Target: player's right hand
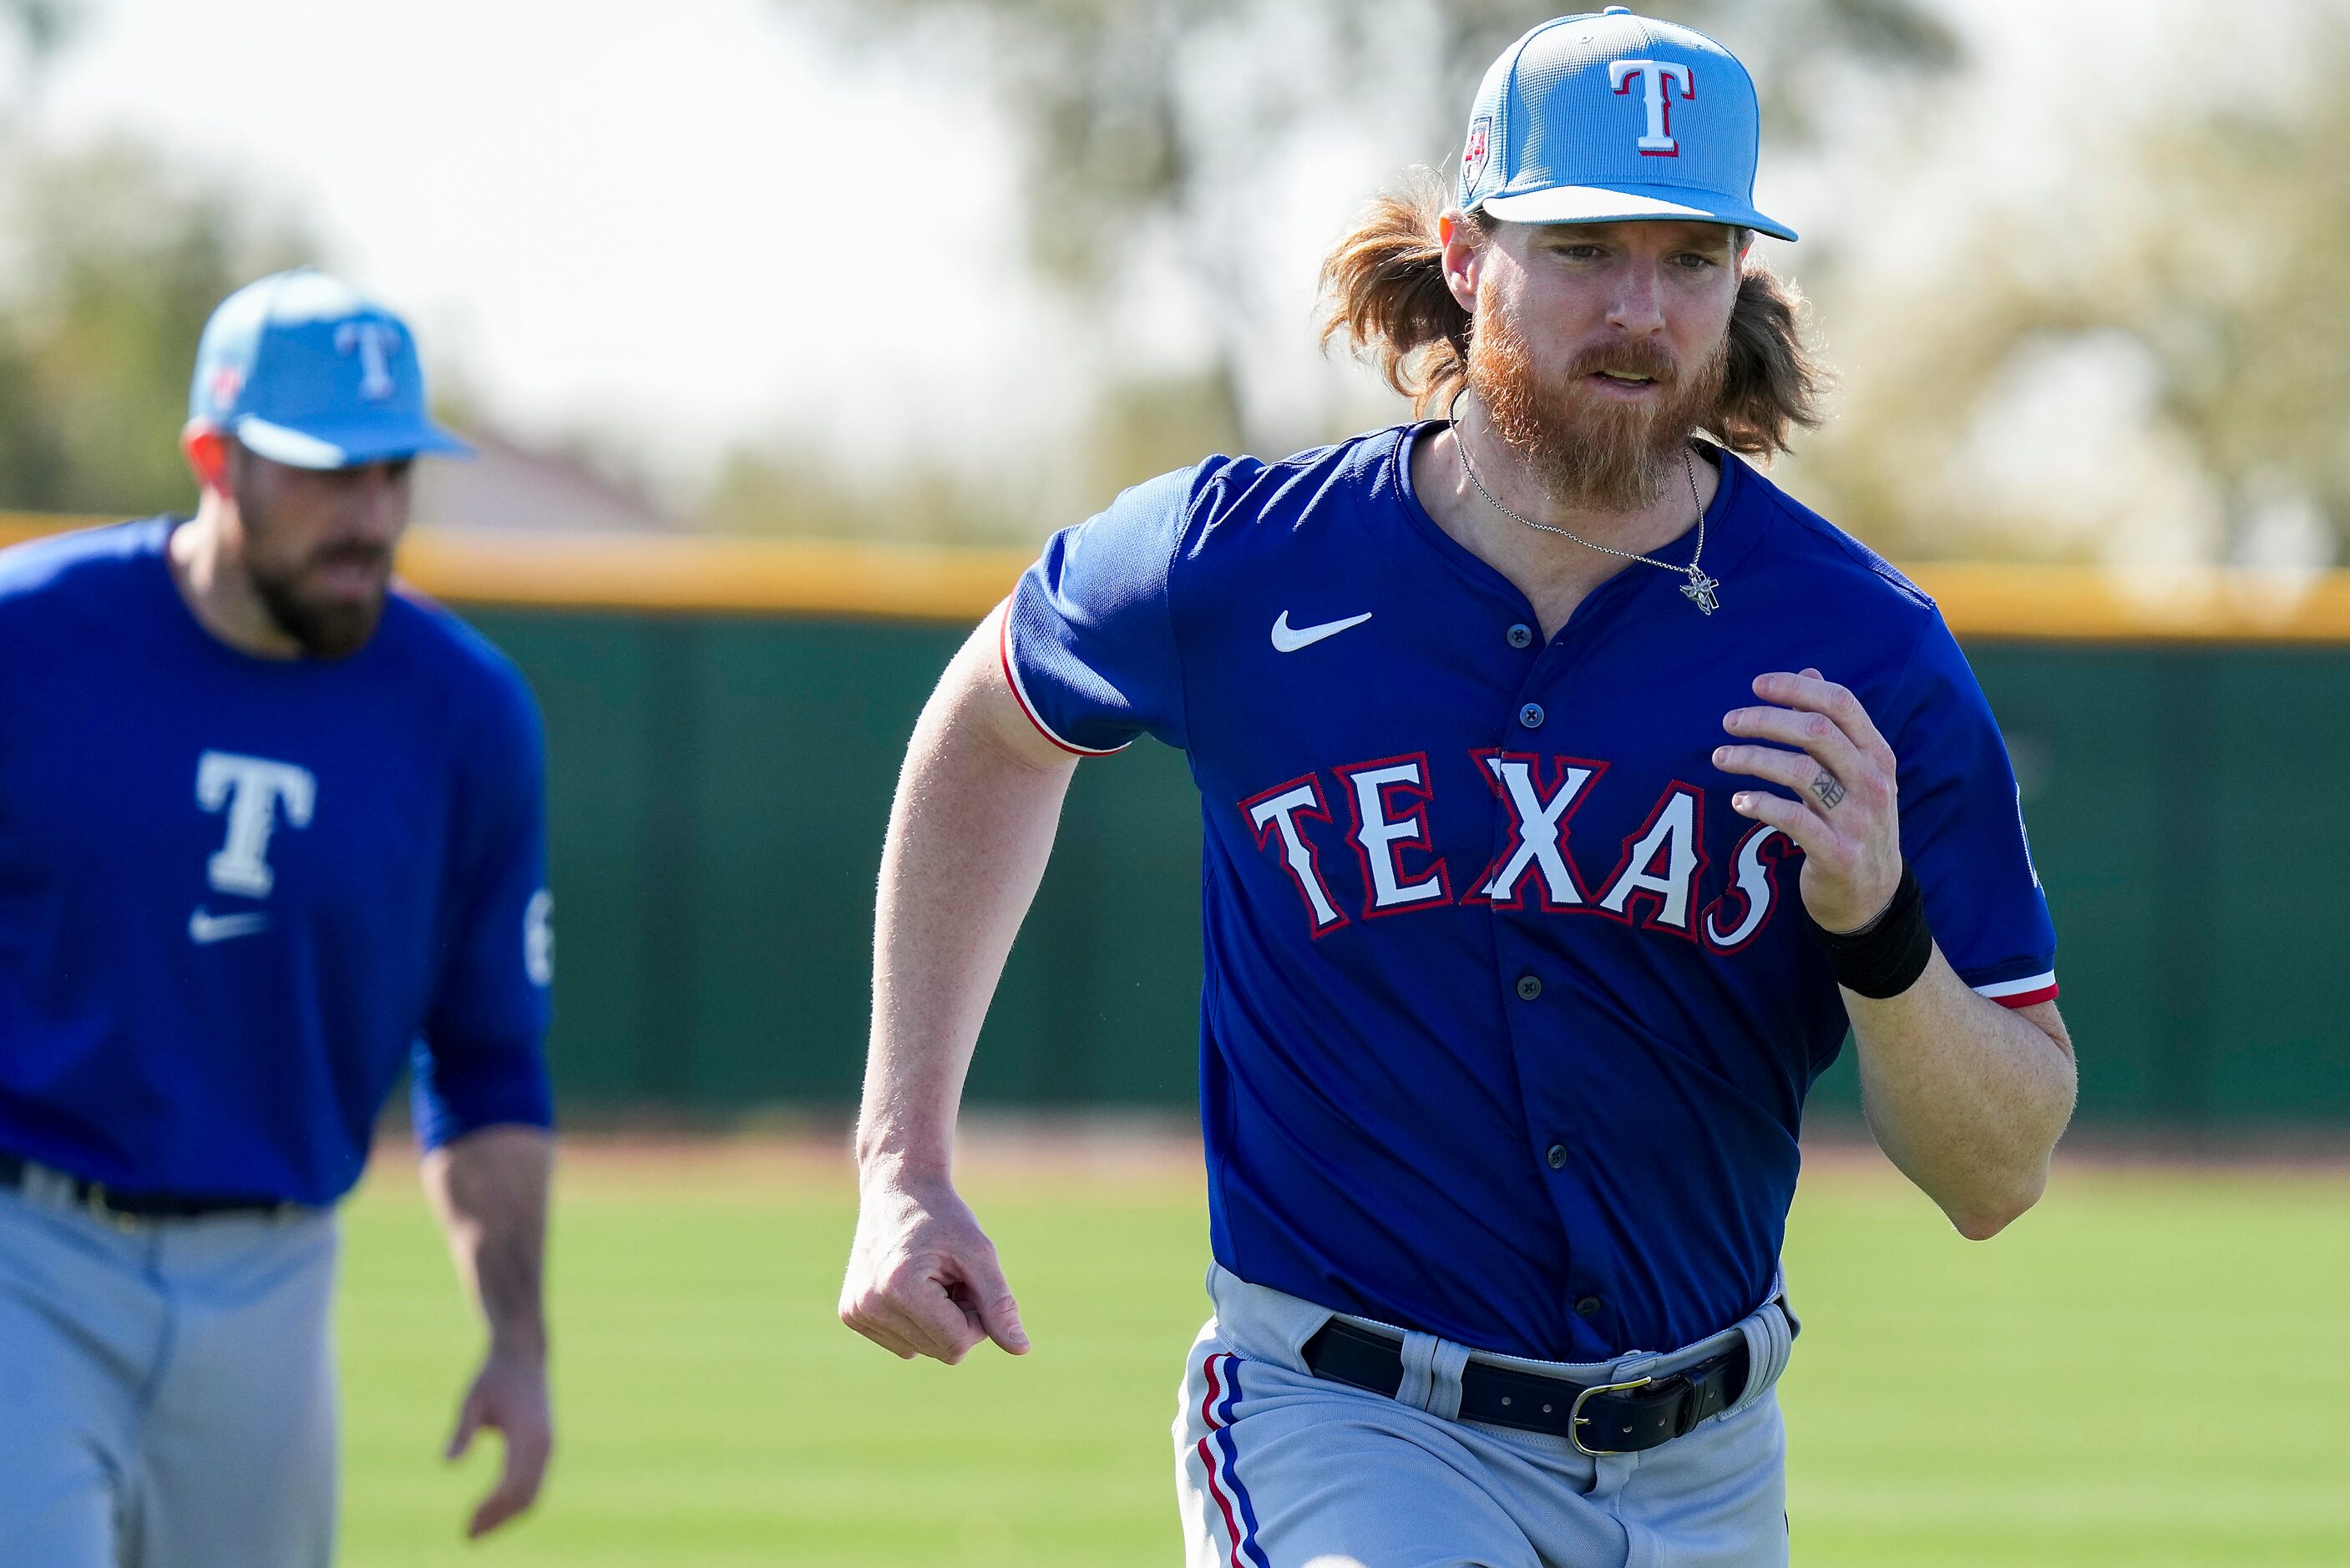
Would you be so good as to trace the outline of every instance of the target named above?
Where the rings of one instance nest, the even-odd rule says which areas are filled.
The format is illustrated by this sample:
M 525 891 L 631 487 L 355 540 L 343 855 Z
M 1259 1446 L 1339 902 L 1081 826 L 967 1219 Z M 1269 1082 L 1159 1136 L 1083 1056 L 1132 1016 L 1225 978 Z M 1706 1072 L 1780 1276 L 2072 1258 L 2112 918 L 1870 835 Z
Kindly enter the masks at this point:
M 845 1324 L 903 1358 L 928 1355 L 952 1366 L 976 1346 L 989 1338 L 1013 1355 L 1027 1353 L 1029 1343 L 993 1245 L 967 1205 L 946 1181 L 920 1186 L 884 1178 L 868 1179 L 862 1191 L 858 1225 L 838 1311 Z

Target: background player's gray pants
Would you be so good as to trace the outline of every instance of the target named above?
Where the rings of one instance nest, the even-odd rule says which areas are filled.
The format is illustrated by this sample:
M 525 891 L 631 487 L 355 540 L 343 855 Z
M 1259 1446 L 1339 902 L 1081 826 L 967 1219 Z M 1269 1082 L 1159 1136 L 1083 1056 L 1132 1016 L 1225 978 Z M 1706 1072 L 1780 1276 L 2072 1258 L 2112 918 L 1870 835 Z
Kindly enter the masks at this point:
M 1674 1371 L 1747 1338 L 1752 1371 L 1740 1402 L 1684 1437 L 1642 1454 L 1590 1459 L 1562 1439 L 1453 1419 L 1468 1348 L 1422 1334 L 1406 1336 L 1406 1386 L 1396 1399 L 1313 1377 L 1301 1360 L 1302 1346 L 1333 1314 L 1212 1267 L 1208 1282 L 1216 1311 L 1191 1350 L 1175 1429 L 1179 1490 L 1191 1568 L 1740 1568 L 1787 1563 L 1783 1490 L 1783 1433 L 1773 1387 L 1786 1364 L 1792 1334 L 1780 1309 L 1767 1305 L 1729 1330 L 1675 1353 L 1582 1366 L 1486 1358 L 1591 1383 Z
M 288 1218 L 228 1217 L 118 1227 L 62 1203 L 0 1189 L 0 1568 L 324 1568 L 331 1560 L 336 1501 L 335 1397 L 328 1323 L 338 1233 L 330 1214 L 306 1211 Z

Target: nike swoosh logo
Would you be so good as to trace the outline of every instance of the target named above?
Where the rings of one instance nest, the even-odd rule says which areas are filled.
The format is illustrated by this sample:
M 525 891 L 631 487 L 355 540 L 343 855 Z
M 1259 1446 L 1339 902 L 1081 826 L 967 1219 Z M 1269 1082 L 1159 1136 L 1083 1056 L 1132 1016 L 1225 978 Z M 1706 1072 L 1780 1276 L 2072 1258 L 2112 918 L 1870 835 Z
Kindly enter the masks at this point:
M 1372 611 L 1302 628 L 1294 628 L 1289 625 L 1287 613 L 1284 609 L 1271 628 L 1271 641 L 1275 649 L 1283 653 L 1295 652 L 1329 637 L 1372 619 Z
M 269 926 L 270 917 L 264 913 L 254 912 L 215 916 L 200 908 L 192 913 L 188 928 L 191 940 L 200 945 L 207 945 L 262 931 Z

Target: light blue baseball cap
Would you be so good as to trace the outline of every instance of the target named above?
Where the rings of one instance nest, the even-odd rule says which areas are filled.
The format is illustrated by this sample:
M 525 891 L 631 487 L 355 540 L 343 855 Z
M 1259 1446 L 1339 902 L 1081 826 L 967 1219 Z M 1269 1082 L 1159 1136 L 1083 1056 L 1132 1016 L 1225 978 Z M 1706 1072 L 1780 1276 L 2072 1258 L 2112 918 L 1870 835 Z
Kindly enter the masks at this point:
M 191 418 L 216 426 L 264 458 L 296 468 L 330 470 L 427 453 L 471 456 L 469 445 L 431 421 L 413 336 L 400 317 L 340 281 L 307 267 L 266 276 L 237 291 L 217 306 L 202 335 L 191 391 Z
M 1483 78 L 1471 117 L 1457 182 L 1459 207 L 1511 222 L 1549 223 L 1679 219 L 1722 223 L 1794 241 L 1795 232 L 1756 210 L 1752 202 L 1760 137 L 1760 108 L 1751 77 L 1737 59 L 1711 37 L 1613 5 L 1603 12 L 1562 17 L 1534 27 L 1502 54 Z

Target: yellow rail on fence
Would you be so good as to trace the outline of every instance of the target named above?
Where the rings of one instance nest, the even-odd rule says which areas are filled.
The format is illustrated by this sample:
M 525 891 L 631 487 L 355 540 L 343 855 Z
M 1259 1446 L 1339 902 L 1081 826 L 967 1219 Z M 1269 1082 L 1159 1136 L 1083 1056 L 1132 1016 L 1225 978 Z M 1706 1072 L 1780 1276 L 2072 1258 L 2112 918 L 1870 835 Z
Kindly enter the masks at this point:
M 789 614 L 975 621 L 1007 593 L 1034 552 L 861 542 L 678 535 L 509 535 L 418 529 L 400 552 L 401 573 L 425 593 L 452 602 L 693 612 Z
M 418 527 L 401 548 L 402 576 L 423 592 L 452 604 L 963 621 L 975 620 L 1004 595 L 1034 554 L 1026 550 L 863 542 L 663 535 L 504 534 Z M 1935 562 L 1908 568 L 1960 637 L 2091 641 L 2350 642 L 2350 570 L 2298 576 L 2221 570 L 2136 578 L 2087 566 Z M 104 520 L 52 514 L 0 514 L 0 545 Z

